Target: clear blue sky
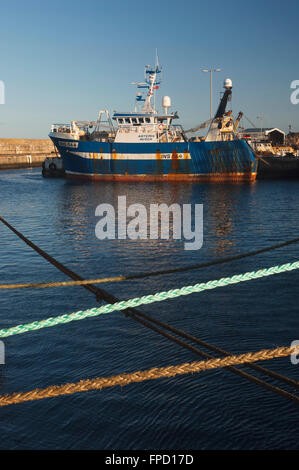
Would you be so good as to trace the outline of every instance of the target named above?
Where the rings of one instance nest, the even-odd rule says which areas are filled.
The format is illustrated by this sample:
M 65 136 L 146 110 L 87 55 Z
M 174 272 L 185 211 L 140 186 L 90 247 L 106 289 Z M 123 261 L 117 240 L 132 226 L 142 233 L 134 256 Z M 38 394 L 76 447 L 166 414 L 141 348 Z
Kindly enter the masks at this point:
M 214 76 L 214 105 L 218 100 L 224 78 L 229 77 L 233 80 L 233 112 L 243 111 L 253 122 L 258 123 L 257 116 L 264 116 L 264 125 L 288 129 L 288 124 L 299 132 L 299 106 L 290 103 L 290 82 L 299 78 L 298 47 L 298 31 L 299 1 L 259 0 L 244 1 L 162 0 L 121 0 L 55 1 L 16 0 L 9 2 L 1 2 L 0 53 L 1 60 L 0 75 L 6 86 L 6 103 L 0 106 L 0 137 L 46 138 L 52 122 L 68 122 L 73 119 L 94 120 L 100 109 L 125 111 L 133 109 L 135 89 L 129 82 L 143 79 L 144 64 L 153 63 L 157 47 L 163 70 L 163 79 L 158 100 L 165 94 L 172 96 L 173 111 L 178 111 L 181 123 L 189 128 L 209 118 L 209 75 L 201 72 L 202 68 L 219 67 L 223 70 Z

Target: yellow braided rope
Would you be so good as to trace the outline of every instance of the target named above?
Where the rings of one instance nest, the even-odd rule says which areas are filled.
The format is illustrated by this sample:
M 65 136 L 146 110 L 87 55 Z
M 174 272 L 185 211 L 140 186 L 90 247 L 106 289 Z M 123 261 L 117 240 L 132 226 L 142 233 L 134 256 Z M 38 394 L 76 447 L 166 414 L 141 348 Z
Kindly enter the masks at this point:
M 118 282 L 126 280 L 142 278 L 159 275 L 181 272 L 217 265 L 260 254 L 292 244 L 299 242 L 299 238 L 293 239 L 261 249 L 233 256 L 223 258 L 205 263 L 200 263 L 176 268 L 137 273 L 129 275 L 124 275 L 86 280 L 39 283 L 35 282 L 34 283 L 4 284 L 0 284 L 0 289 L 32 288 L 41 288 L 67 286 L 75 286 L 113 282 Z M 12 229 L 12 227 L 0 216 L 0 220 Z
M 291 348 L 289 347 L 279 347 L 272 350 L 263 350 L 253 353 L 251 352 L 239 355 L 228 356 L 224 358 L 217 358 L 208 360 L 158 368 L 153 368 L 148 370 L 122 374 L 109 377 L 82 380 L 76 383 L 70 383 L 58 386 L 50 386 L 44 389 L 37 389 L 22 393 L 16 393 L 9 395 L 0 396 L 0 407 L 9 405 L 38 400 L 77 393 L 117 386 L 124 386 L 132 383 L 136 383 L 161 378 L 168 378 L 180 375 L 218 368 L 270 359 L 289 356 L 294 353 L 299 353 L 299 346 Z
M 76 286 L 92 284 L 96 284 L 112 282 L 116 282 L 126 280 L 126 276 L 120 275 L 121 276 L 94 279 L 74 281 L 61 281 L 45 283 L 30 283 L 8 284 L 0 284 L 0 289 L 7 289 L 28 288 L 46 288 L 66 286 Z

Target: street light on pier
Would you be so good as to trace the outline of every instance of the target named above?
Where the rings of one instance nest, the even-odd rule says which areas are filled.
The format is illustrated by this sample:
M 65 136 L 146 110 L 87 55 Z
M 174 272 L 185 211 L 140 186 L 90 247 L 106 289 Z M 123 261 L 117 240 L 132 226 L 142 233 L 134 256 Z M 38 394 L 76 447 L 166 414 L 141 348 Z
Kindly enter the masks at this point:
M 257 119 L 261 120 L 260 121 L 260 125 L 261 137 L 262 139 L 262 124 L 264 117 L 262 116 L 257 116 Z
M 210 73 L 210 119 L 212 119 L 212 76 L 213 72 L 219 72 L 222 70 L 218 68 L 216 69 L 203 69 L 202 72 L 209 73 Z

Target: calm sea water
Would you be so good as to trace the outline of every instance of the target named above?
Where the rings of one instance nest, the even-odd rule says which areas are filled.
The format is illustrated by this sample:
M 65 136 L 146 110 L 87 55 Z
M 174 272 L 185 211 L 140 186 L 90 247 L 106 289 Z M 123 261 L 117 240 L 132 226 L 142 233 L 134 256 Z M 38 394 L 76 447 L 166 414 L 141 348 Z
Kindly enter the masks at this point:
M 299 230 L 299 181 L 259 181 L 253 185 L 162 183 L 85 183 L 42 178 L 39 169 L 0 172 L 0 214 L 35 243 L 67 266 L 86 278 L 118 275 L 181 266 L 245 252 L 297 237 Z M 298 449 L 298 406 L 224 369 L 196 374 L 95 391 L 0 408 L 0 449 Z M 197 356 L 137 323 L 120 312 L 12 337 L 5 339 L 6 365 L 0 367 L 0 395 L 58 384 L 198 360 Z M 298 297 L 299 271 L 288 273 L 150 305 L 141 309 L 155 317 L 235 354 L 286 345 L 299 338 L 298 323 Z M 139 203 L 201 203 L 204 208 L 204 243 L 199 251 L 186 251 L 181 240 L 98 240 L 95 235 L 95 207 L 104 202 L 116 205 L 118 195 L 126 195 L 128 204 Z M 0 291 L 0 324 L 3 328 L 89 308 L 97 305 L 94 296 L 81 287 L 66 287 L 53 289 Z M 299 245 L 293 245 L 272 252 L 206 269 L 104 286 L 107 290 L 124 299 L 297 260 L 299 256 Z M 0 255 L 1 283 L 66 280 L 65 276 L 39 256 L 0 223 Z M 269 360 L 262 365 L 298 380 L 299 365 L 292 365 L 289 358 Z M 267 378 L 268 382 L 278 385 L 274 380 Z

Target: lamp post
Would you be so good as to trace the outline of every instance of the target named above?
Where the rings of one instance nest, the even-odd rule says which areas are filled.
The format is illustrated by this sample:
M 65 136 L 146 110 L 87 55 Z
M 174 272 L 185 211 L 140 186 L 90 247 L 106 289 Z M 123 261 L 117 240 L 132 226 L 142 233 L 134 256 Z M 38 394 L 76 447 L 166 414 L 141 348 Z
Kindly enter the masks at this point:
M 260 124 L 261 138 L 262 140 L 262 122 L 264 118 L 263 116 L 257 116 L 257 120 L 258 118 L 260 120 Z
M 218 68 L 216 69 L 203 69 L 202 72 L 209 73 L 210 73 L 210 119 L 212 119 L 212 76 L 213 72 L 219 72 L 222 70 Z

